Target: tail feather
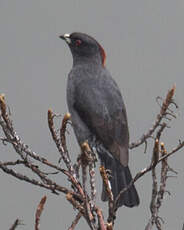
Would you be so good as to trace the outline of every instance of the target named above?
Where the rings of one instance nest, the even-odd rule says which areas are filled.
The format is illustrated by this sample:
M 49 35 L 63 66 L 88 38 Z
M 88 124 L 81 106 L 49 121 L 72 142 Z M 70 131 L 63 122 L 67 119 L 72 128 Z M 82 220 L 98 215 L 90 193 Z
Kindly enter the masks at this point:
M 123 189 L 129 185 L 132 179 L 132 177 L 128 166 L 126 167 L 122 166 L 116 159 L 108 157 L 104 158 L 103 159 L 102 164 L 103 164 L 105 168 L 111 171 L 111 174 L 109 179 L 111 184 L 112 194 L 113 192 L 114 199 L 116 199 L 116 198 L 122 189 Z M 128 207 L 133 207 L 139 205 L 139 198 L 138 194 L 134 185 L 133 185 L 125 192 L 124 192 L 119 200 L 118 205 L 118 207 L 124 205 Z M 108 197 L 104 185 L 103 187 L 102 194 L 101 199 L 102 197 L 102 201 L 107 201 L 108 199 Z

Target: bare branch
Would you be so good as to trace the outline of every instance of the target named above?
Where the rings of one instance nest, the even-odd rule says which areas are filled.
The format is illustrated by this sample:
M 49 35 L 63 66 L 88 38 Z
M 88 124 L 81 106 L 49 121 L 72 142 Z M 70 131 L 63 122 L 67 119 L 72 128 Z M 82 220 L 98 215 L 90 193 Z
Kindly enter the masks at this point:
M 91 202 L 94 203 L 95 203 L 96 194 L 95 177 L 95 162 L 97 161 L 96 157 L 94 153 L 89 146 L 90 145 L 86 142 L 85 142 L 81 145 L 82 153 L 80 157 L 80 162 L 83 169 L 84 170 L 86 170 L 85 167 L 89 166 L 90 186 L 91 188 Z M 85 171 L 83 177 L 83 181 L 84 187 L 87 179 L 86 174 L 86 172 Z
M 22 221 L 18 219 L 16 219 L 12 226 L 11 226 L 9 230 L 14 230 L 20 225 L 24 225 L 20 222 Z
M 164 101 L 163 102 L 159 113 L 156 117 L 156 119 L 153 125 L 148 131 L 147 133 L 143 134 L 141 138 L 137 141 L 136 142 L 132 142 L 129 146 L 130 149 L 137 147 L 143 143 L 149 138 L 150 138 L 156 129 L 160 124 L 163 118 L 165 118 L 167 114 L 166 112 L 170 104 L 171 105 L 173 102 L 173 98 L 175 91 L 176 88 L 175 85 L 174 85 L 171 90 L 169 90 Z
M 42 198 L 37 208 L 35 216 L 35 230 L 39 230 L 40 220 L 41 215 L 43 211 L 44 207 L 47 197 L 45 196 L 43 197 Z
M 109 199 L 108 198 L 109 211 L 109 215 L 107 220 L 108 224 L 112 223 L 113 226 L 114 223 L 114 218 L 115 220 L 114 211 L 114 200 L 113 195 L 111 189 L 110 183 L 108 179 L 108 176 L 104 167 L 105 166 L 101 166 L 100 168 L 100 172 L 103 182 L 104 185 Z
M 93 225 L 94 217 L 92 213 L 91 207 L 90 204 L 90 199 L 87 193 L 86 187 L 87 177 L 87 170 L 86 170 L 88 165 L 90 164 L 88 163 L 93 161 L 93 159 L 91 155 L 91 150 L 87 142 L 84 142 L 81 146 L 82 153 L 81 154 L 81 161 L 82 173 L 82 177 L 83 189 L 85 197 L 85 206 L 87 221 L 88 221 L 91 228 L 91 229 L 95 229 Z
M 83 216 L 87 222 L 89 226 L 92 230 L 93 230 L 97 229 L 93 227 L 93 224 L 91 219 L 90 221 L 86 208 L 86 204 L 83 208 L 83 205 L 82 205 L 75 199 L 71 193 L 69 193 L 66 195 L 66 199 L 72 204 L 74 208 L 78 210 Z
M 162 163 L 160 181 L 160 187 L 158 191 L 158 185 L 155 167 L 158 162 L 159 156 L 159 142 L 161 135 L 163 131 L 166 126 L 164 123 L 158 131 L 156 137 L 157 135 L 156 141 L 155 139 L 155 144 L 153 152 L 153 158 L 152 162 L 153 166 L 152 171 L 152 178 L 153 182 L 152 191 L 152 197 L 150 205 L 151 217 L 148 224 L 147 223 L 146 229 L 152 229 L 153 225 L 155 224 L 158 230 L 161 230 L 161 220 L 163 223 L 163 220 L 158 216 L 159 210 L 161 206 L 163 199 L 164 193 L 167 191 L 165 190 L 166 186 L 167 174 L 169 170 L 169 167 L 167 162 L 167 158 L 164 159 L 160 162 Z M 167 151 L 166 150 L 163 142 L 160 144 L 161 148 L 161 156 L 163 156 L 163 157 L 167 155 Z
M 95 169 L 94 164 L 95 163 L 91 162 L 89 164 L 89 172 L 90 180 L 91 194 L 91 200 L 93 203 L 93 204 L 95 203 L 96 195 L 96 191 L 95 176 Z
M 153 150 L 152 159 L 152 170 L 155 168 L 159 159 L 159 140 L 157 139 L 156 138 Z
M 67 193 L 71 193 L 72 194 L 80 200 L 82 198 L 79 195 L 71 191 L 66 188 L 59 185 L 55 183 L 53 183 L 49 185 L 45 184 L 34 179 L 31 179 L 28 177 L 19 173 L 18 173 L 12 169 L 9 169 L 6 165 L 5 167 L 1 161 L 0 162 L 0 167 L 4 172 L 13 176 L 21 180 L 25 181 L 29 183 L 37 186 L 42 187 L 49 190 L 53 192 L 53 193 L 58 195 L 58 193 L 57 191 L 67 194 Z
M 79 212 L 76 216 L 75 220 L 71 223 L 73 224 L 67 229 L 70 230 L 74 230 L 74 229 L 78 223 L 80 219 L 82 216 L 83 215 Z
M 158 163 L 163 160 L 169 157 L 180 150 L 180 149 L 184 147 L 184 141 L 182 142 L 180 142 L 177 147 L 176 147 L 170 152 L 166 155 L 162 156 L 159 160 Z
M 75 200 L 77 199 L 74 199 L 73 194 L 69 192 L 68 194 L 67 192 L 66 198 L 73 206 L 73 207 L 77 209 L 84 215 L 85 215 L 85 211 L 82 205 L 80 205 L 80 203 Z
M 52 135 L 52 137 L 62 158 L 66 165 L 69 171 L 69 173 L 70 171 L 75 178 L 75 175 L 73 167 L 72 167 L 70 158 L 68 158 L 68 154 L 66 150 L 66 153 L 65 150 L 62 145 L 61 142 L 60 138 L 57 135 L 56 131 L 54 127 L 54 120 L 53 122 L 54 115 L 52 111 L 50 110 L 48 110 L 48 123 L 50 131 Z M 69 119 L 69 118 L 65 116 L 64 119 L 65 120 L 61 123 L 65 126 L 62 128 L 61 127 L 62 132 L 61 130 L 61 135 L 62 141 L 64 141 L 63 137 L 65 129 L 66 124 L 65 119 Z M 64 147 L 66 146 L 64 143 Z M 69 116 L 68 114 L 67 116 Z
M 152 168 L 152 178 L 153 182 L 152 189 L 152 197 L 150 205 L 150 209 L 152 216 L 150 222 L 152 226 L 153 226 L 156 220 L 157 215 L 156 202 L 157 192 L 158 188 L 157 183 L 156 171 L 155 168 L 156 164 L 154 164 Z M 154 154 L 155 154 L 153 150 L 153 156 L 154 158 Z
M 163 159 L 161 163 L 162 164 L 161 169 L 160 187 L 159 192 L 158 190 L 157 206 L 158 210 L 161 206 L 161 204 L 163 200 L 163 196 L 164 196 L 166 186 L 167 174 L 169 167 L 168 168 L 167 158 L 165 159 Z M 167 151 L 166 150 L 163 142 L 160 144 L 161 148 L 161 156 L 163 156 L 167 155 Z
M 71 162 L 71 161 L 67 148 L 66 143 L 66 139 L 65 134 L 68 121 L 71 119 L 71 116 L 68 112 L 66 115 L 65 113 L 64 119 L 63 117 L 62 124 L 60 130 L 60 138 L 62 146 L 64 151 L 67 156 L 66 156 L 70 162 Z
M 104 220 L 103 213 L 102 215 L 102 210 L 96 206 L 95 205 L 94 209 L 97 214 L 99 227 L 100 230 L 107 230 Z
M 57 187 L 55 183 L 48 179 L 45 174 L 40 171 L 38 167 L 34 165 L 29 161 L 28 160 L 27 156 L 29 156 L 34 159 L 61 172 L 68 176 L 68 177 L 76 188 L 80 191 L 80 192 L 83 197 L 82 189 L 81 191 L 80 185 L 76 180 L 70 173 L 63 169 L 49 162 L 45 158 L 41 157 L 37 154 L 29 149 L 28 146 L 21 142 L 21 140 L 14 130 L 12 123 L 9 118 L 9 116 L 7 112 L 6 111 L 6 105 L 4 99 L 4 98 L 0 97 L 0 103 L 1 113 L 3 114 L 3 118 L 6 119 L 5 123 L 0 115 L 0 124 L 3 129 L 4 133 L 5 134 L 7 138 L 7 142 L 11 143 L 13 146 L 16 152 L 20 155 L 24 162 L 24 165 L 29 168 L 40 177 L 43 181 L 49 185 L 44 187 L 49 188 L 53 193 L 56 190 L 52 188 Z M 6 166 L 1 162 L 1 167 L 5 172 L 5 169 L 7 173 L 11 174 L 8 168 L 2 168 L 2 167 Z M 25 179 L 25 175 L 21 177 L 26 181 L 30 183 L 33 180 L 28 181 L 29 178 Z M 68 193 L 69 190 L 66 191 L 64 188 L 65 193 Z M 14 176 L 18 177 L 15 172 Z M 60 191 L 62 189 L 58 187 Z M 43 188 L 43 184 L 41 183 L 41 184 Z M 40 182 L 36 184 L 38 185 Z M 22 174 L 17 174 L 20 175 Z
M 132 180 L 128 186 L 122 190 L 121 191 L 117 197 L 115 201 L 114 210 L 114 217 L 116 214 L 116 210 L 117 212 L 116 208 L 119 200 L 122 194 L 128 190 L 137 180 L 150 171 L 155 167 L 157 167 L 151 163 L 150 165 L 142 170 L 136 174 L 136 175 Z M 167 158 L 177 152 L 182 148 L 184 147 L 184 141 L 182 142 L 175 148 L 169 153 L 168 154 L 163 156 L 158 160 L 156 165 L 159 164 L 159 163 Z
M 25 164 L 25 161 L 19 160 L 14 161 L 16 162 L 11 161 L 7 162 L 3 162 L 1 163 L 5 166 L 13 166 L 21 164 Z
M 67 147 L 66 140 L 66 132 L 67 126 L 71 115 L 67 113 L 64 117 L 60 128 L 55 128 L 54 119 L 56 116 L 50 109 L 48 112 L 48 123 L 52 138 L 55 143 L 62 160 L 66 166 L 66 170 L 42 157 L 40 153 L 33 152 L 21 139 L 17 134 L 13 126 L 13 123 L 10 118 L 4 95 L 0 95 L 0 126 L 1 126 L 5 136 L 0 137 L 0 141 L 4 144 L 11 144 L 20 158 L 15 161 L 0 162 L 0 169 L 9 174 L 19 179 L 40 187 L 44 188 L 58 195 L 61 193 L 66 193 L 66 198 L 78 212 L 74 220 L 68 230 L 73 230 L 82 216 L 85 219 L 91 230 L 113 230 L 119 200 L 123 193 L 129 189 L 137 180 L 150 171 L 152 171 L 153 184 L 151 204 L 150 203 L 151 217 L 145 229 L 147 230 L 151 230 L 154 224 L 158 230 L 161 230 L 163 220 L 158 216 L 159 210 L 163 202 L 163 197 L 166 192 L 166 181 L 168 177 L 167 174 L 169 171 L 176 172 L 168 166 L 167 158 L 175 153 L 184 147 L 184 141 L 179 143 L 174 149 L 167 153 L 164 145 L 160 140 L 163 132 L 168 126 L 166 121 L 176 117 L 174 113 L 169 106 L 172 104 L 176 105 L 173 100 L 175 85 L 167 94 L 160 107 L 160 112 L 157 116 L 153 126 L 137 142 L 130 144 L 129 148 L 135 148 L 145 142 L 145 152 L 148 147 L 147 139 L 151 137 L 154 142 L 154 147 L 152 153 L 152 159 L 149 166 L 137 173 L 128 186 L 121 191 L 116 200 L 114 200 L 106 169 L 102 166 L 100 169 L 101 176 L 109 199 L 108 204 L 108 214 L 107 223 L 105 223 L 102 211 L 96 204 L 95 165 L 96 157 L 93 151 L 89 146 L 87 141 L 81 145 L 81 153 L 73 167 Z M 52 179 L 50 179 L 50 175 L 54 173 L 43 172 L 42 167 L 46 165 L 48 169 L 54 169 L 55 173 L 63 173 L 68 179 L 71 185 L 71 189 L 59 185 Z M 39 229 L 40 218 L 46 198 L 44 196 L 38 206 L 35 219 L 35 230 Z M 21 165 L 20 170 L 22 169 L 22 166 L 26 167 L 35 175 L 39 178 L 34 179 L 15 170 L 17 165 Z M 156 173 L 156 166 L 161 162 L 161 170 L 160 181 L 156 178 L 159 178 Z M 90 185 L 90 191 L 88 191 L 87 185 Z M 82 174 L 79 169 L 82 168 Z M 160 152 L 162 156 L 158 156 Z

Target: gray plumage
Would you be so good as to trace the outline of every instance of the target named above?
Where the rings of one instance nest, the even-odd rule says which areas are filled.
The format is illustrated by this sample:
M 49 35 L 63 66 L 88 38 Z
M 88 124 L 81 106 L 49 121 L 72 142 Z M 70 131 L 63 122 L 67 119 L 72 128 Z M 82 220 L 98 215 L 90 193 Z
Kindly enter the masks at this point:
M 67 41 L 73 56 L 73 67 L 68 76 L 67 89 L 67 100 L 68 108 L 70 113 L 75 134 L 80 145 L 86 140 L 93 148 L 94 144 L 103 165 L 111 171 L 110 181 L 114 198 L 116 198 L 120 191 L 129 184 L 132 178 L 128 166 L 128 152 L 129 136 L 127 118 L 125 106 L 119 88 L 104 65 L 105 59 L 105 53 L 103 49 L 96 40 L 86 34 L 78 33 L 72 33 L 74 34 L 61 36 L 61 38 Z M 125 205 L 129 207 L 135 206 L 139 204 L 139 198 L 134 185 L 127 191 L 123 194 L 118 205 L 119 206 Z M 107 200 L 107 195 L 103 186 L 102 197 L 103 202 Z M 96 143 L 93 142 L 95 136 Z

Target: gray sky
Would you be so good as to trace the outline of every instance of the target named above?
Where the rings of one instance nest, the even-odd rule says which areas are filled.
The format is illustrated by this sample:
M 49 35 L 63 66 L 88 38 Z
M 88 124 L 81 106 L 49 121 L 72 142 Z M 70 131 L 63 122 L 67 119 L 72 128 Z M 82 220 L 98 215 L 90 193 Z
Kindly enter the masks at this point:
M 183 105 L 184 92 L 183 88 L 184 82 L 184 32 L 183 28 L 184 14 L 184 2 L 180 0 L 100 0 L 87 1 L 79 0 L 12 0 L 0 0 L 0 92 L 5 93 L 8 103 L 11 108 L 12 116 L 17 132 L 30 147 L 45 157 L 56 162 L 59 157 L 50 135 L 47 125 L 47 111 L 50 107 L 56 112 L 64 115 L 67 111 L 65 94 L 67 75 L 71 68 L 72 58 L 68 47 L 57 36 L 61 34 L 78 31 L 87 33 L 95 37 L 103 46 L 107 54 L 107 66 L 114 78 L 118 83 L 125 100 L 127 107 L 131 140 L 137 139 L 151 126 L 159 108 L 155 101 L 156 96 L 164 96 L 169 88 L 176 82 L 176 101 L 180 107 L 177 120 L 169 124 L 174 128 L 166 131 L 165 139 L 168 149 L 174 147 L 179 139 L 183 139 Z M 0 171 L 1 188 L 0 205 L 0 217 L 1 229 L 8 229 L 16 218 L 22 219 L 25 224 L 18 229 L 33 229 L 34 215 L 37 204 L 43 195 L 47 194 L 48 198 L 41 221 L 41 229 L 66 229 L 73 219 L 74 211 L 62 195 L 58 197 L 46 191 L 16 180 Z M 171 192 L 172 196 L 167 196 L 161 209 L 160 215 L 165 221 L 164 230 L 182 229 L 184 208 L 183 207 L 184 181 L 183 153 L 182 151 L 169 160 L 171 166 L 180 173 L 176 179 L 169 179 L 167 188 Z M 135 230 L 144 228 L 150 216 L 149 207 L 151 187 L 151 177 L 149 173 L 137 182 L 136 186 L 139 193 L 141 202 L 139 207 L 133 209 L 123 208 L 119 209 L 116 225 L 117 230 L 124 229 Z M 143 146 L 130 152 L 130 165 L 133 176 L 139 170 L 147 166 L 150 160 L 151 152 L 143 154 Z M 11 147 L 1 145 L 1 160 L 9 160 L 15 158 Z M 73 133 L 68 148 L 75 150 Z M 77 229 L 84 229 L 86 225 L 82 220 Z M 64 177 L 58 179 L 63 183 Z M 101 180 L 97 179 L 99 185 Z

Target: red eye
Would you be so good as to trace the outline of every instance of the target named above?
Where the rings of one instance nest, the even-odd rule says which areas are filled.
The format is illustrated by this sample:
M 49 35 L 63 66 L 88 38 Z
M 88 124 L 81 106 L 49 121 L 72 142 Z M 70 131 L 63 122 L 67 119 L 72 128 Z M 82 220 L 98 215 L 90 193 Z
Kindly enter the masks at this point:
M 77 45 L 75 46 L 80 46 L 82 42 L 82 41 L 78 39 L 79 40 L 76 40 L 75 44 Z

